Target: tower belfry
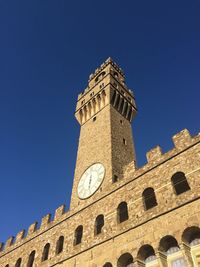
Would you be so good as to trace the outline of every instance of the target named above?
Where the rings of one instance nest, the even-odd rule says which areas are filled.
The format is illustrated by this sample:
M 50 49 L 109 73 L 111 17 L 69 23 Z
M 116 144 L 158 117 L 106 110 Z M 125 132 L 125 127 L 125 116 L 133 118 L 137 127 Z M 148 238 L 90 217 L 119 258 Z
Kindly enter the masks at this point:
M 133 93 L 126 85 L 124 73 L 112 59 L 108 58 L 100 67 L 95 70 L 95 73 L 90 75 L 87 88 L 79 95 L 76 108 L 75 116 L 81 126 L 79 143 L 75 173 L 71 204 L 73 208 L 78 206 L 87 205 L 91 202 L 99 198 L 112 189 L 112 184 L 119 180 L 123 179 L 124 168 L 131 163 L 134 170 L 136 160 L 132 135 L 131 122 L 135 115 L 137 110 Z M 98 166 L 103 170 L 103 178 L 95 183 L 98 175 Z M 96 178 L 92 177 L 96 174 Z
M 90 75 L 87 88 L 80 94 L 79 93 L 77 104 L 75 116 L 81 125 L 94 116 L 102 109 L 108 104 L 110 104 L 125 118 L 131 122 L 137 110 L 133 93 L 125 84 L 125 76 L 123 72 L 111 58 L 108 58 L 100 67 L 95 70 L 95 73 Z
M 75 115 L 80 125 L 80 134 L 70 209 L 66 211 L 63 204 L 55 210 L 54 217 L 48 214 L 43 217 L 40 224 L 34 222 L 29 226 L 28 231 L 22 230 L 13 237 L 8 238 L 5 244 L 0 243 L 0 267 L 34 267 L 38 266 L 47 267 L 142 267 L 195 267 L 200 266 L 200 196 L 199 192 L 200 182 L 200 133 L 192 137 L 186 128 L 172 137 L 174 146 L 171 150 L 163 153 L 160 147 L 156 146 L 146 153 L 147 161 L 144 166 L 136 169 L 136 160 L 132 135 L 131 122 L 137 111 L 133 93 L 126 87 L 124 73 L 110 57 L 94 73 L 90 75 L 87 88 L 78 97 Z

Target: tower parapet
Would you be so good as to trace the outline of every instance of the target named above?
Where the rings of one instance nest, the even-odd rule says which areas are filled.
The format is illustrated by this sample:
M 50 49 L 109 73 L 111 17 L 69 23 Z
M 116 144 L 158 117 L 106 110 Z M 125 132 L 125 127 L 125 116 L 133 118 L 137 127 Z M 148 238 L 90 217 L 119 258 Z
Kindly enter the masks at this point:
M 79 94 L 77 104 L 76 111 L 75 115 L 78 121 L 81 125 L 93 117 L 108 104 L 110 104 L 129 121 L 131 122 L 137 110 L 134 96 L 132 91 L 126 86 L 125 81 L 125 77 L 123 72 L 114 61 L 109 57 L 101 66 L 100 68 L 96 69 L 95 73 L 90 75 L 88 82 L 88 86 L 83 93 Z
M 136 168 L 131 122 L 137 110 L 132 92 L 126 87 L 123 71 L 110 58 L 90 76 L 87 89 L 78 99 L 76 116 L 81 126 L 75 173 L 72 193 L 70 210 L 66 212 L 64 204 L 56 210 L 53 217 L 49 214 L 45 215 L 39 224 L 35 222 L 31 224 L 26 235 L 24 229 L 15 236 L 7 239 L 5 246 L 0 242 L 0 266 L 57 266 L 64 265 L 69 267 L 78 266 L 122 266 L 126 263 L 139 266 L 149 265 L 154 266 L 171 266 L 179 262 L 187 262 L 186 266 L 194 266 L 193 261 L 200 257 L 200 240 L 199 215 L 200 199 L 199 190 L 200 168 L 200 134 L 193 137 L 186 129 L 173 136 L 174 148 L 163 154 L 159 145 L 147 152 L 147 163 L 140 168 Z

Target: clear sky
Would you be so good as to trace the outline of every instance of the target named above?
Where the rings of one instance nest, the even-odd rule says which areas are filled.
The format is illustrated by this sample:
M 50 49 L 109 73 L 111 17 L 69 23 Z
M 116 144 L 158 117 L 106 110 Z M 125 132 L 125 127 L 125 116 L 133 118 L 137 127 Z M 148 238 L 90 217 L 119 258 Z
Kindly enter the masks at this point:
M 127 85 L 134 90 L 138 108 L 138 114 L 133 123 L 133 127 L 138 163 L 139 167 L 146 163 L 145 153 L 159 143 L 164 152 L 174 147 L 170 137 L 184 128 L 188 128 L 193 136 L 199 132 L 200 70 L 200 0 L 191 1 L 131 0 L 103 0 L 99 1 L 79 0 L 70 1 L 64 0 L 0 0 L 0 210 L 1 216 L 0 231 L 0 241 L 4 241 L 22 229 L 27 229 L 29 225 L 48 213 L 53 213 L 56 208 L 64 203 L 69 206 L 79 133 L 79 126 L 74 117 L 77 95 L 86 87 L 89 74 L 110 56 L 121 66 L 125 73 Z

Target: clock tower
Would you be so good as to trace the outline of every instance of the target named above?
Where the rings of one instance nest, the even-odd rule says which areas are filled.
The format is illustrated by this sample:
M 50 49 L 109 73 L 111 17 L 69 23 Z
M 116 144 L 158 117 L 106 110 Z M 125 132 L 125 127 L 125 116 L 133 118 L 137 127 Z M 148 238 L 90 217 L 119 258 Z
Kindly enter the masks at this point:
M 137 168 L 132 135 L 131 122 L 137 111 L 133 92 L 127 88 L 123 71 L 117 65 L 110 57 L 94 73 L 90 75 L 87 88 L 79 95 L 76 108 L 75 116 L 81 126 L 78 150 L 71 200 L 71 209 L 80 209 L 86 206 L 105 195 L 110 193 L 118 182 L 124 179 L 124 168 L 131 164 L 133 169 Z

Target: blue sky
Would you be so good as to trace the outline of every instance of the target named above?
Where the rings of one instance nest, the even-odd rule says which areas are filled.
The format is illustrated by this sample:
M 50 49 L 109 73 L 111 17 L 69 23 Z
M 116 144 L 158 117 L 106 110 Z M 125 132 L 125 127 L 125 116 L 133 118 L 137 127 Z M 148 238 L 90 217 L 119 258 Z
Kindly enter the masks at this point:
M 174 147 L 170 136 L 187 127 L 193 136 L 199 132 L 200 63 L 200 2 L 196 0 L 192 1 L 142 1 L 128 0 L 124 1 L 114 0 L 91 1 L 43 0 L 0 0 L 0 186 L 0 208 L 1 214 L 0 241 L 4 241 L 10 236 L 27 227 L 34 221 L 39 221 L 43 215 L 54 212 L 55 208 L 64 203 L 69 207 L 69 203 L 79 135 L 79 126 L 74 117 L 75 106 L 78 93 L 86 87 L 89 74 L 110 56 L 122 67 L 126 75 L 126 83 L 135 93 L 138 109 L 138 114 L 133 123 L 134 138 L 139 167 L 146 163 L 145 153 L 159 143 L 164 152 Z

